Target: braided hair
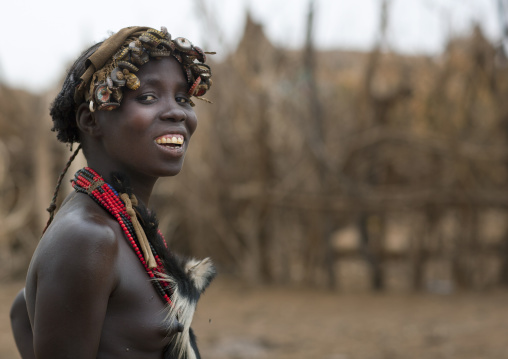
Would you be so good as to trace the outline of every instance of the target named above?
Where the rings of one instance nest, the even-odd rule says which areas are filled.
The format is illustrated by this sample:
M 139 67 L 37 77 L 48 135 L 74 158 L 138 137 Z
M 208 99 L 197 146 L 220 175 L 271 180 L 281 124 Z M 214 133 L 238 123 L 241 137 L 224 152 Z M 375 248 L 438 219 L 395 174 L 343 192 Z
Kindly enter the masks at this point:
M 79 130 L 76 121 L 76 114 L 77 106 L 74 100 L 75 87 L 79 84 L 80 78 L 86 69 L 86 59 L 96 51 L 103 42 L 99 42 L 84 51 L 74 63 L 69 70 L 60 91 L 50 106 L 50 116 L 52 117 L 53 125 L 51 131 L 57 132 L 57 139 L 64 143 L 70 143 L 72 148 L 72 144 L 76 142 L 80 142 Z M 48 211 L 50 216 L 42 233 L 44 234 L 51 223 L 54 217 L 59 190 L 64 177 L 71 164 L 81 149 L 81 144 L 70 157 L 59 176 L 50 205 L 46 210 Z

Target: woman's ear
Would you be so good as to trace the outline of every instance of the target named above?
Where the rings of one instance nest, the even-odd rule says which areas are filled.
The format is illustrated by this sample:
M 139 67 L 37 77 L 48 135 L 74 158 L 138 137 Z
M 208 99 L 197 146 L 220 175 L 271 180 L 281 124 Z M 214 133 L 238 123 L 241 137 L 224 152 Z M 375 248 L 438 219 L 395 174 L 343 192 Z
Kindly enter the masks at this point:
M 98 123 L 97 123 L 95 115 L 90 111 L 88 103 L 83 103 L 79 105 L 79 106 L 76 112 L 76 121 L 77 125 L 81 132 L 87 135 L 94 137 L 100 136 L 101 132 L 101 129 Z

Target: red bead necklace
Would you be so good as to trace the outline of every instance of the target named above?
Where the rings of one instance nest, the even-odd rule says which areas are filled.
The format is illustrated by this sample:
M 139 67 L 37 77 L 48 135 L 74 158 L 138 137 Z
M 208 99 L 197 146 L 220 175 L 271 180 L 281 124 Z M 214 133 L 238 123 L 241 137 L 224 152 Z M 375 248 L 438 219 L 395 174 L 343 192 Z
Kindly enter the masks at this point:
M 72 185 L 76 192 L 88 194 L 92 199 L 111 214 L 117 221 L 125 234 L 128 241 L 144 267 L 153 284 L 166 303 L 171 304 L 171 289 L 168 282 L 157 280 L 162 278 L 161 274 L 165 274 L 165 269 L 162 262 L 151 243 L 150 247 L 157 263 L 157 267 L 153 269 L 149 268 L 142 253 L 139 248 L 138 241 L 130 217 L 127 212 L 125 205 L 114 188 L 104 181 L 104 179 L 91 168 L 86 167 L 76 172 L 75 177 L 72 181 Z M 158 230 L 158 235 L 164 240 L 162 234 Z

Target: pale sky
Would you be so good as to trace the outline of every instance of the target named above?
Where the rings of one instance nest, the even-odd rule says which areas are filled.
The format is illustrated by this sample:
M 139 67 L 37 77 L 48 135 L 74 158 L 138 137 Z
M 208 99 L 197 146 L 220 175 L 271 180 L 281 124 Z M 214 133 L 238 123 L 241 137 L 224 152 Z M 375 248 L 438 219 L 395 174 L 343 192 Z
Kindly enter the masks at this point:
M 218 59 L 234 49 L 243 31 L 246 9 L 250 10 L 254 19 L 263 24 L 268 37 L 277 45 L 293 48 L 302 46 L 305 36 L 305 23 L 309 0 L 160 0 L 142 1 L 91 0 L 87 1 L 51 0 L 10 0 L 2 4 L 0 15 L 0 32 L 3 37 L 0 52 L 0 81 L 13 86 L 34 91 L 42 91 L 54 86 L 70 64 L 84 48 L 107 37 L 109 32 L 131 25 L 145 25 L 157 28 L 164 24 L 174 37 L 183 36 L 208 50 L 218 51 Z M 480 23 L 487 36 L 493 41 L 499 41 L 501 32 L 497 12 L 497 0 L 391 0 L 390 25 L 388 29 L 388 44 L 391 49 L 408 53 L 439 54 L 446 40 L 452 35 L 466 34 L 474 21 Z M 379 22 L 379 12 L 381 0 L 316 0 L 315 31 L 315 41 L 319 48 L 343 48 L 365 50 L 370 49 L 375 41 Z M 205 13 L 209 14 L 209 21 L 205 21 Z M 201 10 L 200 4 L 204 4 L 206 11 Z

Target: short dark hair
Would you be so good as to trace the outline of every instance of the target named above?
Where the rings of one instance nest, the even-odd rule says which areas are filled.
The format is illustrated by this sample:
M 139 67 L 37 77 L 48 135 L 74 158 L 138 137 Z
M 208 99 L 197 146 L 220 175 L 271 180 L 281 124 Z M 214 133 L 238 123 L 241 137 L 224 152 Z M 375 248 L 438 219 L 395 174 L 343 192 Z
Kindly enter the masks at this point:
M 80 142 L 79 131 L 76 121 L 76 112 L 78 104 L 75 103 L 74 99 L 75 87 L 80 83 L 80 78 L 86 70 L 86 59 L 93 54 L 103 42 L 95 44 L 83 52 L 80 56 L 74 63 L 69 70 L 60 91 L 50 106 L 50 112 L 53 122 L 53 126 L 52 131 L 57 132 L 57 139 L 62 142 L 69 143 Z

